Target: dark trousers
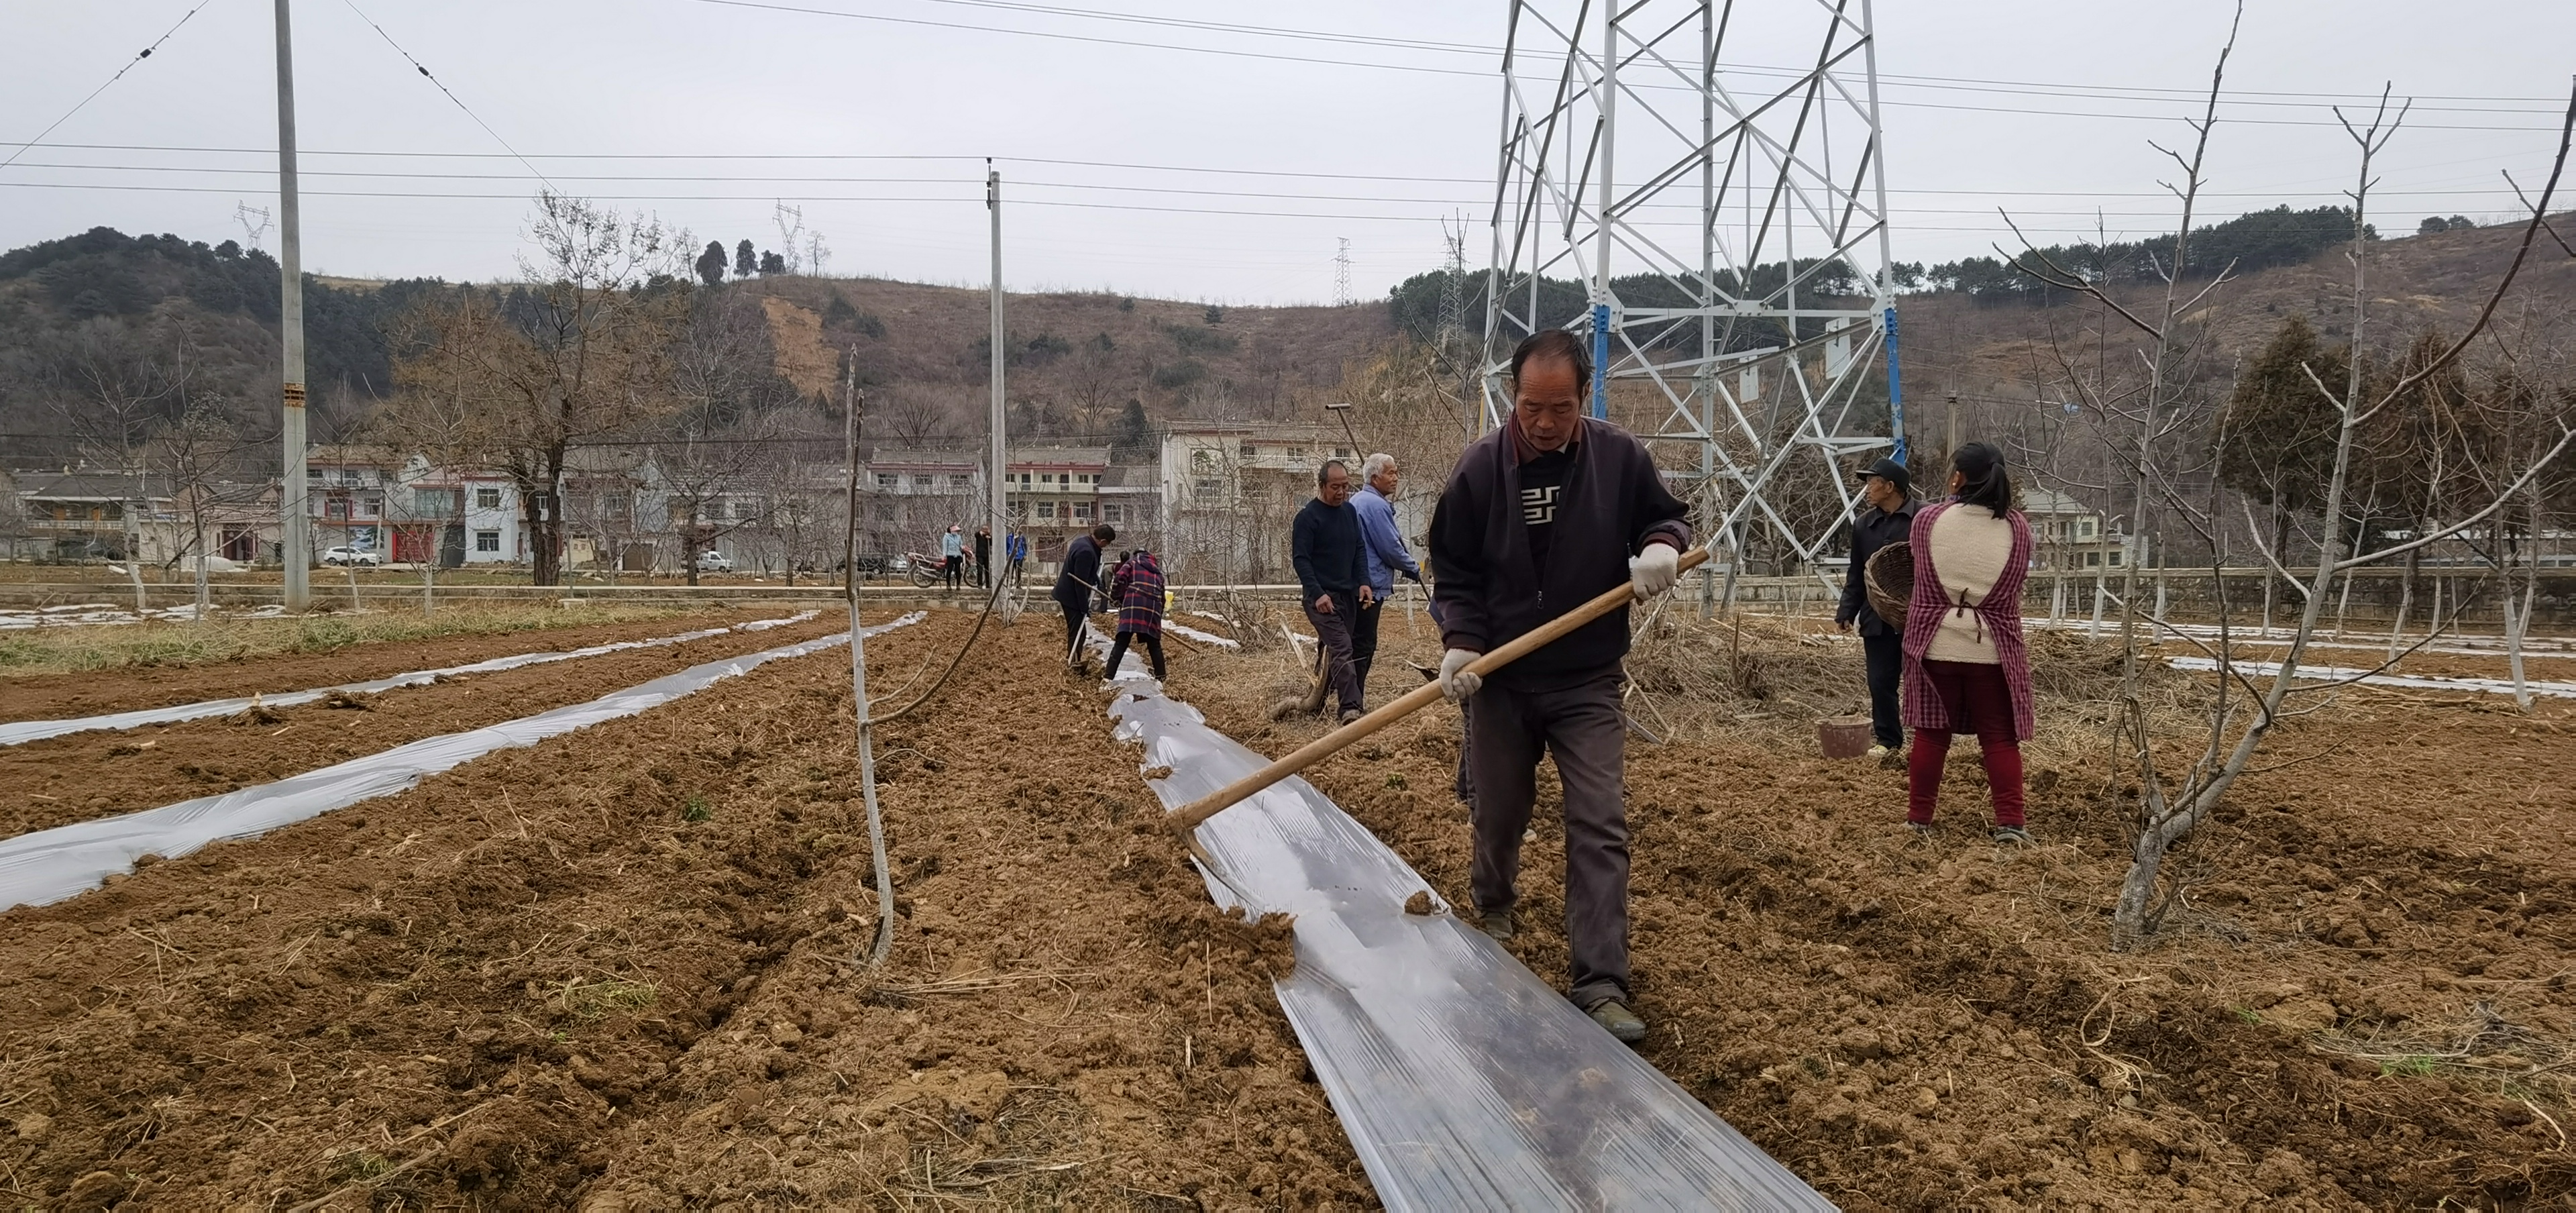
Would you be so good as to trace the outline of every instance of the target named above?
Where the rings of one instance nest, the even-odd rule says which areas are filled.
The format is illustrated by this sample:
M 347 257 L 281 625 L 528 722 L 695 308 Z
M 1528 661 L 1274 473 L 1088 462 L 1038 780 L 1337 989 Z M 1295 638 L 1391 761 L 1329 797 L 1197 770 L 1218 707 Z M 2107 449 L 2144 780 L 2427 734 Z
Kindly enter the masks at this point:
M 1990 782 L 1996 825 L 2024 826 L 2023 767 L 2014 728 L 2009 688 L 1999 665 L 1926 660 L 1923 667 L 1943 705 L 1953 729 L 1918 728 L 1909 761 L 1908 821 L 1929 824 L 1933 819 L 1946 759 L 1954 732 L 1972 732 L 1979 738 L 1981 762 Z
M 1874 741 L 1893 750 L 1902 748 L 1904 736 L 1900 713 L 1900 689 L 1903 663 L 1902 634 L 1891 631 L 1883 635 L 1863 635 L 1867 684 L 1870 696 Z
M 1065 617 L 1066 635 L 1066 659 L 1069 664 L 1078 662 L 1079 654 L 1078 648 L 1086 621 L 1087 601 L 1059 598 L 1057 602 Z
M 1305 612 L 1321 643 L 1326 679 L 1338 702 L 1338 711 L 1362 710 L 1362 694 L 1352 647 L 1352 623 L 1358 613 L 1355 597 L 1337 594 L 1331 596 L 1334 610 L 1328 614 L 1317 611 L 1312 600 L 1304 603 Z
M 944 575 L 947 588 L 953 590 L 961 587 L 963 578 L 963 555 L 951 555 L 944 559 Z
M 1542 754 L 1553 754 L 1563 788 L 1566 865 L 1565 900 L 1573 1000 L 1587 1009 L 1607 998 L 1627 999 L 1630 986 L 1628 892 L 1630 861 L 1623 798 L 1624 724 L 1619 702 L 1620 676 L 1615 668 L 1582 683 L 1556 690 L 1528 691 L 1488 684 L 1474 696 L 1468 731 L 1469 761 L 1475 799 L 1471 812 L 1474 840 L 1471 887 L 1479 911 L 1506 911 L 1516 903 L 1520 852 L 1535 800 L 1537 766 Z
M 1461 717 L 1461 731 L 1460 748 L 1453 788 L 1453 794 L 1460 804 L 1472 807 L 1474 803 L 1474 787 L 1470 767 L 1470 749 L 1468 742 L 1473 730 L 1473 696 L 1458 701 Z
M 1367 605 L 1358 607 L 1352 619 L 1351 638 L 1353 664 L 1360 695 L 1365 699 L 1365 688 L 1378 644 L 1380 614 L 1383 604 L 1383 598 L 1375 598 Z
M 990 550 L 988 544 L 978 544 L 974 554 L 978 588 L 990 588 Z
M 1166 670 L 1164 656 L 1159 634 L 1145 634 L 1121 630 L 1115 637 L 1107 663 L 1105 678 L 1114 680 L 1132 639 L 1141 645 L 1150 658 L 1153 676 L 1158 680 L 1164 679 Z

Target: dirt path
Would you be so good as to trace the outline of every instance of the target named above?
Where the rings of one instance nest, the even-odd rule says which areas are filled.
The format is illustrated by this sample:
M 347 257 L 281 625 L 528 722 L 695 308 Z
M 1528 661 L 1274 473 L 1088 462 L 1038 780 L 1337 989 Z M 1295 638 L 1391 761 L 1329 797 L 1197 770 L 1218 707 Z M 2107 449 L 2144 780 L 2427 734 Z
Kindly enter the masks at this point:
M 2558 1068 L 2576 1059 L 2576 905 L 2574 707 L 2552 704 L 2525 718 L 2494 703 L 2444 707 L 2364 692 L 2279 738 L 2271 760 L 2311 759 L 2243 783 L 2207 839 L 2177 858 L 2196 878 L 2167 943 L 2138 954 L 2106 950 L 2107 911 L 2125 860 L 2122 801 L 2105 796 L 2091 740 L 2058 713 L 2035 746 L 2034 850 L 2000 853 L 1982 837 L 1983 789 L 1970 745 L 1955 755 L 1939 840 L 1916 844 L 1901 831 L 1902 772 L 1818 759 L 1802 728 L 1756 719 L 1685 744 L 1628 749 L 1639 1007 L 1654 1024 L 1647 1057 L 1829 1196 L 1853 1208 L 2193 1205 L 2533 1207 L 2576 1189 L 2576 1168 L 2548 1123 L 2576 1124 Z M 1466 812 L 1449 795 L 1458 716 L 1444 707 L 1389 730 L 1309 775 L 1455 900 L 1468 901 Z M 1268 724 L 1260 710 L 1288 684 L 1275 654 L 1186 662 L 1170 688 L 1254 748 L 1277 754 L 1322 731 L 1314 721 Z M 1562 840 L 1546 775 L 1536 841 L 1525 856 L 1523 917 L 1513 951 L 1549 980 L 1563 981 Z M 1412 684 L 1401 658 L 1433 659 L 1426 641 L 1380 652 L 1378 700 Z
M 94 1208 L 122 1198 L 158 1207 L 287 1206 L 340 1192 L 339 1205 L 640 1208 L 689 1203 L 856 1205 L 937 1193 L 1079 1204 L 1348 1206 L 1367 1202 L 1365 1184 L 1268 993 L 1265 970 L 1285 963 L 1285 932 L 1226 921 L 1149 823 L 1132 752 L 1108 742 L 1098 700 L 1054 672 L 1048 628 L 996 632 L 924 717 L 890 729 L 881 771 L 902 900 L 894 962 L 871 974 L 848 965 L 875 927 L 842 657 L 835 653 L 766 666 L 666 708 L 474 762 L 404 793 L 160 865 L 58 905 L 0 915 L 0 1177 L 23 1199 Z M 933 676 L 970 621 L 945 614 L 871 642 L 872 675 L 887 691 Z
M 522 653 L 569 650 L 603 643 L 654 638 L 759 619 L 783 618 L 798 612 L 794 608 L 709 610 L 640 621 L 444 637 L 430 640 L 350 645 L 327 652 L 260 656 L 206 664 L 0 677 L 0 721 L 80 717 L 261 693 L 290 691 L 381 678 L 418 670 L 447 667 Z
M 0 801 L 0 837 L 227 792 L 427 737 L 453 733 L 580 702 L 718 657 L 757 651 L 844 630 L 846 615 L 827 613 L 802 624 L 495 672 L 353 698 L 345 708 L 322 701 L 267 712 L 264 717 L 212 718 L 126 730 L 83 732 L 0 749 L 0 786 L 18 793 Z M 664 624 L 663 637 L 697 629 Z

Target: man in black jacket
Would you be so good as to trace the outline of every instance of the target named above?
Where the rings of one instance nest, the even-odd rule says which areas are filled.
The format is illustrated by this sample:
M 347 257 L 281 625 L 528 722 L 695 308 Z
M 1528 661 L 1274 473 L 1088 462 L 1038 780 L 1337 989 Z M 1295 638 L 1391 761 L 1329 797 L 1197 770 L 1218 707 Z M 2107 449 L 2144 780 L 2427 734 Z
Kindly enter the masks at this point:
M 1362 715 L 1362 694 L 1353 645 L 1353 622 L 1374 600 L 1365 565 L 1365 550 L 1358 515 L 1349 503 L 1356 484 L 1345 462 L 1330 459 L 1319 468 L 1317 496 L 1301 509 L 1292 527 L 1292 561 L 1301 583 L 1304 608 L 1321 644 L 1326 676 L 1337 700 L 1340 720 L 1346 723 Z
M 1553 754 L 1563 787 L 1567 868 L 1565 900 L 1574 1001 L 1623 1042 L 1641 1041 L 1647 1026 L 1631 1009 L 1627 897 L 1629 858 L 1622 789 L 1625 722 L 1620 710 L 1621 661 L 1628 649 L 1627 610 L 1622 607 L 1483 679 L 1465 669 L 1477 657 L 1628 581 L 1638 601 L 1672 589 L 1689 535 L 1685 505 L 1668 491 L 1644 446 L 1622 429 L 1581 415 L 1592 371 L 1582 343 L 1564 331 L 1547 331 L 1524 341 L 1511 359 L 1515 409 L 1505 424 L 1463 451 L 1436 508 L 1428 541 L 1445 646 L 1440 685 L 1451 700 L 1472 700 L 1467 754 L 1474 794 L 1472 890 L 1482 929 L 1499 940 L 1512 937 L 1520 849 L 1535 797 L 1536 766 L 1543 754 Z
M 1083 664 L 1080 643 L 1092 595 L 1099 590 L 1101 554 L 1105 546 L 1114 541 L 1116 533 L 1113 527 L 1103 524 L 1094 527 L 1088 535 L 1078 536 L 1067 544 L 1062 570 L 1052 595 L 1065 615 L 1067 638 L 1066 664 L 1078 667 Z
M 1851 560 L 1836 616 L 1837 627 L 1848 631 L 1857 622 L 1865 650 L 1866 676 L 1872 704 L 1874 744 L 1868 755 L 1883 762 L 1902 750 L 1904 737 L 1899 712 L 1899 687 L 1902 670 L 1903 620 L 1890 623 L 1881 619 L 1867 599 L 1864 567 L 1871 556 L 1889 544 L 1908 541 L 1918 505 L 1910 496 L 1910 476 L 1903 464 L 1883 457 L 1867 470 L 1862 489 L 1864 504 L 1852 525 Z

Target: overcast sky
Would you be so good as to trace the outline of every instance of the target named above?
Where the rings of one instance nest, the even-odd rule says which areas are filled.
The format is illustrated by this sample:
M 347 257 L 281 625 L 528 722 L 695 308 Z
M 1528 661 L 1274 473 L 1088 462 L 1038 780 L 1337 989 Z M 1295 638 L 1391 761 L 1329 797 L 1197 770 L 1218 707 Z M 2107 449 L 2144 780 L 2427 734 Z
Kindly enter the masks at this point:
M 1006 182 L 1006 280 L 1014 290 L 1090 289 L 1247 303 L 1329 302 L 1338 240 L 1349 240 L 1352 290 L 1364 299 L 1441 259 L 1440 215 L 1468 214 L 1470 264 L 1484 262 L 1499 110 L 1504 0 L 1098 1 L 1091 12 L 990 0 L 300 0 L 294 14 L 307 269 L 336 275 L 490 280 L 512 274 L 537 177 L 713 238 L 779 246 L 774 201 L 785 198 L 830 247 L 829 272 L 981 286 L 988 278 L 982 156 L 997 157 Z M 2044 0 L 1880 0 L 1876 7 L 1895 257 L 1933 261 L 1986 252 L 2006 205 L 2052 239 L 2073 239 L 2098 206 L 2114 235 L 2168 230 L 2171 210 L 2151 194 L 2172 169 L 2147 142 L 2189 140 L 2178 119 L 2205 84 L 2231 10 L 2215 0 L 2130 4 Z M 2576 67 L 2576 3 L 2554 0 L 2255 0 L 2245 21 L 2212 154 L 2213 218 L 2278 204 L 2329 204 L 2351 180 L 2350 146 L 2324 106 L 2392 84 L 2419 99 L 2410 127 L 2389 147 L 2376 213 L 2393 235 L 2430 213 L 2500 216 L 2512 207 L 2498 170 L 2537 183 Z M 272 0 L 207 0 L 173 35 L 31 148 L 18 148 L 105 83 L 200 0 L 0 0 L 0 160 L 0 248 L 105 226 L 208 240 L 245 237 L 236 207 L 275 207 Z M 1737 0 L 1736 9 L 1791 33 L 1759 47 L 1793 45 L 1823 9 L 1812 0 Z M 424 80 L 388 38 L 436 75 Z

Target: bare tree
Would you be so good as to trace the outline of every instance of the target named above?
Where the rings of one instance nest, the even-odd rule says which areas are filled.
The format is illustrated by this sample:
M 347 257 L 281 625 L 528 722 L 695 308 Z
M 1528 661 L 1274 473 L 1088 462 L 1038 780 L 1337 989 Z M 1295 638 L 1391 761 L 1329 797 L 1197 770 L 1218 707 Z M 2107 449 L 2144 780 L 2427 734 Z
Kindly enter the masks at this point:
M 483 461 L 511 476 L 519 496 L 536 585 L 559 584 L 566 519 L 562 495 L 568 453 L 577 443 L 630 431 L 670 410 L 668 361 L 693 291 L 683 273 L 687 249 L 654 219 L 623 216 L 582 199 L 542 193 L 529 235 L 536 251 L 520 259 L 527 286 L 505 295 L 464 292 L 433 302 L 418 320 L 428 336 L 397 366 L 397 377 L 435 377 L 450 367 L 473 385 L 458 395 L 473 412 L 470 428 Z
M 210 614 L 209 560 L 212 554 L 207 535 L 207 515 L 217 505 L 223 474 L 247 446 L 219 397 L 201 396 L 190 400 L 181 415 L 154 435 L 146 460 L 171 488 L 171 495 L 188 520 L 190 536 L 186 551 L 194 561 L 195 619 L 202 623 Z
M 39 373 L 51 392 L 53 402 L 87 458 L 112 468 L 133 490 L 120 509 L 125 531 L 125 554 L 138 614 L 147 609 L 148 601 L 142 578 L 142 520 L 150 505 L 145 451 L 152 436 L 184 410 L 192 366 L 185 337 L 166 329 L 143 334 L 107 317 L 93 317 L 40 352 Z
M 2493 499 L 2373 553 L 2352 554 L 2346 506 L 2370 426 L 2395 403 L 2445 371 L 2486 327 L 2527 258 L 2576 131 L 2576 97 L 2572 97 L 2550 176 L 2514 256 L 2472 325 L 2459 339 L 2385 383 L 2366 386 L 2362 357 L 2348 359 L 2341 385 L 2329 385 L 2311 363 L 2303 373 L 2332 408 L 2334 442 L 2310 537 L 2317 558 L 2310 569 L 2294 572 L 2277 548 L 2261 548 L 2270 573 L 2301 605 L 2284 654 L 2263 683 L 2235 662 L 2223 577 L 2227 525 L 2214 480 L 2203 481 L 2201 493 L 2174 475 L 2160 448 L 2181 430 L 2201 377 L 2195 374 L 2209 347 L 2204 325 L 2192 319 L 2230 276 L 2221 266 L 2193 287 L 2188 238 L 2234 31 L 2232 24 L 2189 155 L 2166 151 L 2182 173 L 2171 188 L 2181 205 L 2172 265 L 2159 267 L 2163 288 L 2158 307 L 2133 309 L 2096 280 L 2049 259 L 2026 242 L 2015 264 L 2048 285 L 2085 296 L 2137 336 L 2142 383 L 2083 375 L 2061 347 L 2059 356 L 2069 378 L 2118 432 L 2116 449 L 2138 519 L 2163 510 L 2201 533 L 2211 546 L 2213 579 L 2220 585 L 2218 642 L 2202 646 L 2214 658 L 2205 728 L 2193 759 L 2179 772 L 2164 769 L 2140 693 L 2145 623 L 2140 614 L 2135 561 L 2122 575 L 2121 739 L 2139 788 L 2131 863 L 2113 912 L 2113 945 L 2135 947 L 2154 935 L 2169 900 L 2157 900 L 2164 858 L 2213 813 L 2285 713 L 2288 697 L 2302 690 L 2298 674 L 2337 575 L 2371 562 L 2407 555 L 2493 518 L 2576 438 L 2563 421 L 2536 459 L 2504 479 Z M 2377 110 L 2359 125 L 2337 111 L 2359 152 L 2352 199 L 2353 349 L 2363 350 L 2367 315 L 2368 207 L 2374 160 L 2403 125 L 2404 109 L 2391 114 L 2385 92 Z M 2259 547 L 2264 527 L 2250 532 Z

